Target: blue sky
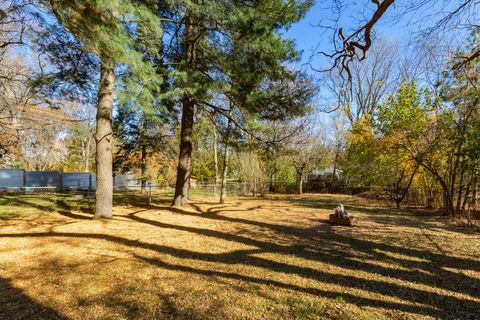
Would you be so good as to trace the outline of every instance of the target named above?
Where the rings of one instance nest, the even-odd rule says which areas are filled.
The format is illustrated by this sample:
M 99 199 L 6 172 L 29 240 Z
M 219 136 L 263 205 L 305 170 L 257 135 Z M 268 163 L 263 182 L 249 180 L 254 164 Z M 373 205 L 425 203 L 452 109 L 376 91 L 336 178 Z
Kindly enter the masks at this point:
M 375 7 L 369 0 L 359 0 L 358 2 L 352 3 L 343 8 L 341 16 L 336 16 L 329 6 L 330 1 L 318 0 L 304 18 L 299 22 L 295 24 L 286 32 L 286 36 L 295 41 L 297 49 L 302 52 L 301 59 L 296 67 L 308 72 L 314 79 L 318 79 L 324 75 L 313 70 L 307 63 L 310 62 L 315 69 L 325 69 L 331 67 L 333 61 L 314 53 L 319 51 L 330 52 L 333 50 L 332 40 L 333 30 L 323 28 L 319 25 L 333 26 L 338 17 L 338 25 L 343 27 L 346 32 L 356 28 L 364 22 L 357 19 L 362 19 L 366 16 L 370 17 Z M 398 20 L 393 26 L 393 17 L 398 14 L 396 8 L 388 8 L 393 10 L 388 11 L 376 26 L 374 30 L 377 37 L 388 32 L 389 38 L 392 42 L 400 41 L 404 37 L 410 33 L 399 26 Z M 330 109 L 329 100 L 330 93 L 320 85 L 319 90 L 314 102 L 317 108 L 324 109 Z M 314 116 L 321 121 L 328 122 L 329 116 L 323 112 L 319 112 Z
M 415 46 L 421 37 L 419 33 L 434 25 L 442 18 L 459 6 L 462 2 L 449 0 L 427 1 L 425 5 L 416 10 L 409 10 L 410 6 L 419 1 L 401 0 L 394 3 L 374 27 L 374 32 L 377 36 L 383 36 L 394 42 L 400 43 L 405 49 L 410 45 Z M 322 50 L 330 52 L 333 48 L 331 43 L 332 35 L 332 30 L 327 30 L 314 26 L 319 24 L 331 26 L 336 17 L 331 9 L 332 0 L 317 0 L 304 19 L 292 26 L 286 33 L 287 37 L 295 40 L 298 49 L 303 52 L 300 64 L 307 62 L 313 50 L 317 47 Z M 345 31 L 356 29 L 366 18 L 370 18 L 376 6 L 370 0 L 357 0 L 353 1 L 343 1 L 342 13 L 339 17 L 339 26 L 343 27 Z M 452 30 L 436 35 L 460 43 L 467 36 L 465 30 Z M 478 21 L 480 21 L 480 13 L 477 14 Z M 475 20 L 475 13 L 472 18 Z M 321 61 L 316 60 L 317 64 Z
M 300 64 L 306 63 L 316 48 L 328 52 L 334 50 L 331 42 L 332 36 L 332 30 L 327 30 L 318 25 L 325 25 L 332 26 L 336 16 L 324 1 L 321 3 L 317 1 L 307 14 L 304 19 L 294 25 L 286 32 L 286 36 L 296 41 L 297 49 L 303 52 Z M 408 41 L 411 36 L 416 30 L 415 24 L 405 25 L 404 19 L 397 19 L 401 9 L 397 7 L 390 7 L 388 12 L 384 15 L 374 29 L 377 36 L 388 34 L 388 37 L 394 42 L 403 40 Z M 339 26 L 347 30 L 357 27 L 365 16 L 369 16 L 373 13 L 374 5 L 369 2 L 361 1 L 347 5 L 339 18 Z M 326 63 L 317 59 L 312 62 L 322 63 Z
M 375 9 L 375 5 L 369 0 L 342 1 L 346 5 L 342 8 L 340 16 L 336 16 L 331 9 L 332 0 L 318 0 L 315 4 L 301 21 L 295 24 L 286 32 L 286 36 L 296 42 L 297 49 L 302 52 L 302 57 L 297 66 L 318 79 L 323 74 L 314 71 L 306 64 L 312 56 L 312 52 L 319 51 L 332 52 L 333 46 L 331 42 L 333 31 L 318 26 L 321 25 L 334 26 L 334 22 L 338 20 L 338 26 L 343 28 L 346 34 L 350 34 L 351 30 L 355 30 L 371 17 Z M 427 4 L 417 10 L 408 10 L 409 6 L 417 2 L 413 0 L 402 0 L 394 3 L 374 27 L 374 44 L 376 38 L 382 37 L 394 44 L 399 51 L 399 58 L 406 52 L 410 53 L 419 47 L 419 41 L 423 39 L 421 32 L 434 25 L 442 18 L 458 6 L 462 1 L 442 0 L 425 1 Z M 467 37 L 465 30 L 448 30 L 429 38 L 430 45 L 441 47 L 443 40 L 448 39 L 449 44 L 460 45 Z M 332 60 L 323 58 L 319 54 L 310 61 L 316 69 L 325 69 L 332 65 Z M 328 108 L 328 93 L 320 86 L 318 95 L 315 102 L 319 108 Z M 318 117 L 327 121 L 328 115 L 319 112 Z M 480 14 L 477 18 L 480 22 Z

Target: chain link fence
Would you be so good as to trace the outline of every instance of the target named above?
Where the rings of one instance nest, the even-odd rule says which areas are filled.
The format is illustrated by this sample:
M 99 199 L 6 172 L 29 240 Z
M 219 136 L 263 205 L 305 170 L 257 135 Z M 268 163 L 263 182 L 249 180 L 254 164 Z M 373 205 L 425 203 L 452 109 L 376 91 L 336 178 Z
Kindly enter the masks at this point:
M 87 188 L 71 188 L 60 190 L 54 186 L 45 186 L 41 187 L 9 187 L 0 189 L 0 219 L 5 216 L 29 214 L 38 214 L 48 212 L 59 212 L 64 214 L 75 211 L 93 214 L 95 205 L 95 190 Z M 130 185 L 113 186 L 113 204 L 120 206 L 137 206 L 142 207 L 154 204 L 169 204 L 174 195 L 174 187 L 161 187 L 151 184 L 144 187 L 136 184 Z M 251 185 L 247 183 L 227 183 L 225 190 L 225 197 L 229 199 L 246 196 L 262 196 L 268 192 L 268 184 L 261 184 Z M 205 200 L 214 202 L 219 200 L 221 188 L 220 184 L 197 184 L 190 187 L 188 196 L 192 200 Z
M 43 176 L 36 172 L 28 181 L 36 181 L 44 186 L 18 186 L 19 181 L 25 182 L 29 173 L 22 170 L 6 172 L 10 174 L 5 180 L 5 170 L 0 170 L 0 217 L 21 212 L 65 212 L 75 210 L 92 213 L 95 202 L 95 185 L 92 181 L 92 175 L 64 174 L 56 177 L 55 174 L 49 173 Z M 174 188 L 170 186 L 162 187 L 150 183 L 143 187 L 139 183 L 129 184 L 127 178 L 116 176 L 113 199 L 115 205 L 129 205 L 146 206 L 160 202 L 167 203 L 173 198 Z M 257 197 L 272 193 L 280 193 L 293 194 L 298 192 L 298 185 L 294 183 L 246 182 L 228 182 L 225 189 L 225 198 L 230 199 L 240 197 Z M 356 195 L 370 199 L 380 200 L 393 205 L 392 195 L 382 187 L 344 188 L 340 190 L 329 190 L 325 188 L 318 190 L 307 183 L 303 187 L 304 192 L 321 192 L 340 193 Z M 442 207 L 442 193 L 436 189 L 427 191 L 415 189 L 411 189 L 407 194 L 401 206 L 415 206 L 434 210 Z M 196 200 L 218 201 L 220 198 L 221 184 L 194 184 L 190 185 L 189 194 L 189 199 Z M 480 196 L 476 200 L 470 199 L 464 209 L 458 215 L 470 225 L 480 225 Z
M 231 198 L 249 196 L 263 196 L 269 192 L 269 183 L 258 183 L 254 184 L 250 183 L 243 183 L 239 182 L 237 183 L 227 183 L 225 187 L 224 193 L 226 198 Z M 219 200 L 221 191 L 221 184 L 196 184 L 189 187 L 189 197 L 193 199 L 199 199 L 206 198 L 212 200 Z

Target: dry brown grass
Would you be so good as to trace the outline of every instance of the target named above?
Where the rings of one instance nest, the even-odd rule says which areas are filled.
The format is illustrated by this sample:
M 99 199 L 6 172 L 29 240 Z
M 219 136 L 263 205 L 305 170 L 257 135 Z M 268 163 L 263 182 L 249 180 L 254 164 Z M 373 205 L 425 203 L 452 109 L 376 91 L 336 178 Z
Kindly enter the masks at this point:
M 0 319 L 259 319 L 480 319 L 480 237 L 442 219 L 409 210 L 400 211 L 347 196 L 319 195 L 308 194 L 301 196 L 271 196 L 265 199 L 235 199 L 224 205 L 196 200 L 187 210 L 169 207 L 169 199 L 158 197 L 152 207 L 129 203 L 129 198 L 115 208 L 115 218 L 109 221 L 90 220 L 91 214 L 74 211 L 47 212 L 43 214 L 0 220 Z M 354 228 L 329 226 L 325 221 L 338 201 L 345 203 L 352 213 L 360 218 L 359 226 Z

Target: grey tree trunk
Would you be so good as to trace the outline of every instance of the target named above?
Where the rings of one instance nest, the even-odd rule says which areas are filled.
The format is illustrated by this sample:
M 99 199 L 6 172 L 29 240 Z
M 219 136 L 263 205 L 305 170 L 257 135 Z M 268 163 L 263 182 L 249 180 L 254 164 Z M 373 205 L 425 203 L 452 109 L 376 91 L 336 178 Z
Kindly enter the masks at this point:
M 96 119 L 96 190 L 95 219 L 112 217 L 113 186 L 112 163 L 112 116 L 114 92 L 114 82 L 115 78 L 113 62 L 106 62 L 101 60 L 101 72 L 98 93 L 98 101 Z
M 90 141 L 87 141 L 87 143 L 84 153 L 85 151 L 84 160 L 84 171 L 86 174 L 89 170 L 89 160 L 90 152 L 89 154 L 90 148 Z
M 219 180 L 218 163 L 218 154 L 217 139 L 218 141 L 217 134 L 215 124 L 216 123 L 212 121 L 213 136 L 214 140 L 213 143 L 214 163 L 214 184 L 213 189 L 215 198 L 217 195 L 217 185 Z
M 338 159 L 341 147 L 340 143 L 337 143 L 336 147 L 335 152 L 333 167 L 333 172 L 331 182 L 331 188 L 330 192 L 336 192 L 337 190 L 337 185 L 336 187 L 337 179 L 337 169 Z
M 179 160 L 178 164 L 174 199 L 172 205 L 175 206 L 185 206 L 188 202 L 188 197 L 189 181 L 191 173 L 191 162 L 193 146 L 192 143 L 192 138 L 194 119 L 195 99 L 190 93 L 185 93 L 182 100 L 183 109 L 182 110 L 182 116 L 180 140 L 180 145 Z M 186 54 L 187 68 L 187 73 L 191 75 L 195 72 L 196 66 L 196 47 L 195 43 L 197 40 L 194 31 L 194 26 L 193 19 L 191 14 L 187 14 L 185 21 L 184 46 Z
M 406 197 L 412 184 L 414 178 L 419 167 L 419 165 L 417 164 L 414 169 L 414 170 L 410 176 L 410 177 L 406 186 L 403 190 L 400 190 L 399 194 L 396 195 L 395 199 L 396 207 L 400 209 L 401 203 Z
M 249 141 L 250 162 L 250 169 L 251 181 L 252 197 L 254 197 L 255 198 L 257 193 L 256 176 L 255 169 L 255 165 L 254 160 L 255 162 L 255 157 L 253 146 L 252 137 L 250 134 L 248 139 Z
M 298 175 L 298 194 L 303 194 L 303 176 L 304 176 L 303 172 L 300 172 Z
M 223 163 L 222 174 L 221 186 L 220 199 L 220 203 L 224 203 L 225 202 L 226 194 L 226 182 L 228 174 L 228 170 L 229 150 L 229 140 L 231 131 L 232 121 L 231 119 L 232 115 L 232 107 L 231 105 L 229 109 L 228 116 L 227 129 L 225 139 L 225 146 Z
M 146 177 L 147 171 L 147 166 L 146 162 L 147 152 L 145 144 L 143 144 L 141 148 L 141 194 L 144 194 L 146 191 L 146 185 L 147 181 Z
M 472 189 L 473 187 L 472 194 L 472 201 L 471 205 L 475 210 L 477 205 L 476 200 L 478 192 L 478 173 L 475 168 L 473 173 L 474 175 L 473 180 L 473 184 Z
M 173 204 L 173 206 L 185 206 L 188 202 L 188 198 L 189 180 L 191 172 L 191 161 L 193 145 L 192 144 L 192 137 L 194 117 L 194 106 L 193 102 L 190 98 L 186 97 L 183 102 L 182 123 L 180 138 L 180 150 L 175 189 L 175 194 Z

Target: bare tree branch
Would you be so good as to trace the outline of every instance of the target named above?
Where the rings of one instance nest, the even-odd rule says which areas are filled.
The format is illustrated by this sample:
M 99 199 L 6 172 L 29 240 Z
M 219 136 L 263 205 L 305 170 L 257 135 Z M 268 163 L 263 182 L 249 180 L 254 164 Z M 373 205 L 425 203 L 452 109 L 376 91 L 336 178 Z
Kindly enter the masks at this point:
M 461 61 L 455 64 L 454 64 L 452 69 L 459 69 L 464 66 L 468 64 L 474 60 L 478 58 L 480 58 L 480 50 L 477 50 L 477 51 L 470 55 L 465 57 L 465 56 L 458 57 L 462 60 Z
M 381 2 L 378 0 L 371 0 L 377 7 L 371 18 L 362 26 L 359 29 L 348 36 L 344 33 L 343 28 L 338 28 L 337 37 L 341 40 L 342 48 L 336 50 L 332 53 L 318 52 L 326 57 L 334 59 L 333 65 L 330 68 L 322 71 L 332 70 L 340 65 L 342 73 L 344 71 L 348 74 L 348 79 L 351 79 L 351 74 L 349 65 L 358 53 L 359 50 L 362 54 L 359 60 L 365 60 L 367 51 L 371 48 L 372 42 L 372 31 L 374 26 L 385 13 L 390 6 L 394 3 L 394 0 L 385 0 Z

